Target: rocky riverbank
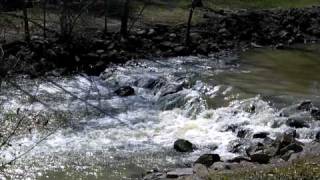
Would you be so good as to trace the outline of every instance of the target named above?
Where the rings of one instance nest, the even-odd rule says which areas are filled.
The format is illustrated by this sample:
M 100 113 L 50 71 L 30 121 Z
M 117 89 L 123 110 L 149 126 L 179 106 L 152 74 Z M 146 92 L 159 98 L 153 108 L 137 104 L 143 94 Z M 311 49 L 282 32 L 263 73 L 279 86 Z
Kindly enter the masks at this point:
M 212 54 L 223 51 L 238 50 L 244 50 L 251 47 L 256 48 L 264 46 L 272 46 L 278 48 L 283 48 L 288 45 L 295 43 L 301 43 L 316 42 L 320 36 L 320 7 L 310 7 L 312 8 L 281 10 L 237 11 L 222 11 L 208 12 L 205 16 L 207 22 L 199 24 L 192 27 L 191 40 L 190 44 L 184 45 L 185 31 L 186 27 L 184 25 L 174 26 L 170 26 L 158 24 L 133 30 L 127 38 L 121 38 L 119 34 L 113 33 L 106 36 L 98 33 L 89 38 L 83 37 L 74 38 L 72 41 L 66 42 L 58 38 L 44 39 L 34 36 L 30 43 L 22 42 L 14 42 L 3 45 L 4 57 L 1 66 L 2 75 L 19 74 L 28 74 L 32 76 L 38 76 L 46 74 L 52 74 L 57 75 L 84 72 L 84 73 L 97 75 L 101 72 L 111 63 L 123 63 L 131 59 L 140 59 L 154 57 L 168 57 L 192 55 L 205 55 Z
M 320 109 L 312 104 L 309 100 L 285 109 L 278 115 L 287 119 L 287 125 L 292 128 L 274 138 L 269 136 L 268 132 L 253 133 L 248 130 L 239 128 L 235 125 L 227 128 L 226 131 L 231 131 L 237 134 L 238 139 L 229 143 L 228 151 L 240 155 L 231 159 L 221 160 L 219 154 L 203 154 L 197 159 L 191 167 L 184 167 L 164 172 L 155 172 L 148 174 L 145 178 L 146 180 L 165 179 L 167 178 L 172 179 L 209 179 L 211 175 L 214 175 L 221 172 L 248 171 L 247 167 L 252 170 L 261 170 L 272 167 L 279 167 L 298 160 L 307 156 L 319 156 L 320 140 L 320 132 L 313 134 L 314 141 L 312 142 L 303 143 L 298 140 L 300 134 L 295 130 L 307 127 L 318 122 L 320 119 Z M 183 153 L 188 153 L 193 151 L 197 148 L 192 143 L 186 140 L 179 139 L 174 144 L 173 148 L 177 151 Z M 255 107 L 250 110 L 255 111 Z

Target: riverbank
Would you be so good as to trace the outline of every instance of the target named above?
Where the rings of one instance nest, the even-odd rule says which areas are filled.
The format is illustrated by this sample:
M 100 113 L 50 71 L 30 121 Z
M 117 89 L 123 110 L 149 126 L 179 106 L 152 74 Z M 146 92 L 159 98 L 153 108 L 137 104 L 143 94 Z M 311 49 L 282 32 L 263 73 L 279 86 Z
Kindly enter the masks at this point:
M 265 46 L 271 46 L 275 48 L 283 48 L 295 43 L 312 43 L 317 41 L 320 36 L 320 22 L 318 16 L 320 12 L 320 7 L 313 7 L 309 8 L 280 10 L 270 10 L 222 11 L 224 10 L 210 12 L 205 15 L 206 23 L 200 23 L 192 27 L 191 40 L 190 44 L 184 45 L 185 31 L 186 27 L 183 25 L 174 26 L 159 24 L 133 30 L 127 38 L 121 38 L 118 33 L 111 33 L 106 36 L 98 33 L 90 36 L 90 38 L 80 37 L 75 38 L 71 41 L 66 42 L 58 38 L 46 39 L 45 40 L 40 37 L 33 37 L 30 43 L 22 42 L 18 41 L 3 45 L 4 55 L 4 60 L 1 66 L 3 74 L 26 74 L 35 77 L 47 74 L 65 74 L 84 73 L 97 75 L 104 71 L 107 66 L 114 63 L 123 63 L 132 59 L 137 59 L 163 57 L 171 57 L 193 55 L 208 55 L 223 51 L 243 51 L 249 48 L 259 48 Z

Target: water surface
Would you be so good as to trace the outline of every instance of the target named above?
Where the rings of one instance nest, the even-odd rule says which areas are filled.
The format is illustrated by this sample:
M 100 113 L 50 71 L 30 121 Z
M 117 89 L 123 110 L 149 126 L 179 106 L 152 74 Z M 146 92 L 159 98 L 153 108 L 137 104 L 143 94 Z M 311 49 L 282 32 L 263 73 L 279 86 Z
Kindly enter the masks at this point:
M 11 147 L 4 151 L 4 162 L 10 161 L 18 154 L 28 150 L 36 144 L 28 154 L 17 160 L 15 164 L 6 170 L 12 178 L 67 179 L 140 179 L 147 170 L 158 169 L 166 169 L 179 166 L 183 167 L 192 164 L 198 156 L 204 153 L 219 153 L 224 160 L 238 155 L 228 152 L 228 144 L 232 141 L 238 139 L 236 132 L 227 131 L 228 127 L 236 125 L 253 133 L 267 130 L 272 138 L 290 128 L 285 125 L 286 118 L 279 115 L 284 109 L 309 98 L 319 105 L 320 73 L 319 45 L 299 46 L 295 49 L 287 50 L 258 49 L 247 52 L 239 56 L 209 57 L 181 57 L 166 59 L 132 61 L 122 66 L 109 67 L 99 78 L 83 75 L 61 78 L 51 77 L 39 79 L 18 78 L 12 81 L 20 86 L 20 91 L 10 83 L 4 83 L 0 97 L 2 105 L 2 115 L 19 111 L 34 117 L 43 117 L 40 121 L 49 121 L 48 130 L 33 130 L 14 139 Z M 173 142 L 179 138 L 188 139 L 200 148 L 191 154 L 176 153 L 172 148 Z M 297 129 L 303 142 L 314 138 L 314 133 L 319 130 L 319 122 L 313 122 L 310 128 Z M 121 86 L 132 86 L 135 90 L 135 96 L 119 97 L 113 92 Z M 53 134 L 37 145 L 40 140 L 53 130 Z M 59 121 L 63 121 L 63 127 L 57 125 Z M 249 111 L 253 105 L 256 111 Z M 57 112 L 64 115 L 57 117 Z M 30 94 L 38 99 L 30 98 Z M 25 91 L 31 93 L 26 96 Z M 217 144 L 217 149 L 213 148 Z

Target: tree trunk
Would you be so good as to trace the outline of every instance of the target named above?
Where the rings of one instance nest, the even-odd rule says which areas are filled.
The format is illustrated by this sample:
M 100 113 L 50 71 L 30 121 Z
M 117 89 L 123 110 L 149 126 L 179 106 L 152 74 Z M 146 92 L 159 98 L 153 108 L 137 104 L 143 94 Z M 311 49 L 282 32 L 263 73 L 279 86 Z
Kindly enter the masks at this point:
M 129 14 L 130 4 L 130 0 L 125 0 L 124 7 L 123 6 L 123 11 L 121 21 L 121 30 L 120 32 L 123 37 L 126 37 L 128 33 L 128 24 Z
M 68 4 L 68 0 L 63 0 L 62 3 L 62 10 L 60 19 L 60 23 L 61 37 L 66 40 L 69 38 L 70 34 L 70 30 L 69 13 Z
M 189 14 L 188 22 L 187 24 L 187 28 L 185 40 L 185 46 L 188 46 L 190 42 L 190 32 L 192 19 L 194 10 L 194 7 L 191 7 Z
M 25 1 L 24 0 L 23 9 L 24 24 L 25 40 L 28 42 L 30 42 L 30 32 L 29 28 L 28 15 L 27 2 Z
M 47 4 L 47 0 L 43 0 L 43 37 L 45 40 L 46 36 L 46 22 L 47 10 L 47 6 L 46 8 Z
M 194 11 L 196 7 L 203 7 L 203 5 L 202 0 L 192 0 L 192 3 L 189 15 L 187 26 L 187 28 L 185 40 L 185 46 L 189 46 L 190 40 L 190 32 L 192 19 Z
M 104 7 L 105 5 L 104 10 L 105 10 L 104 15 L 105 17 L 104 22 L 105 20 L 104 25 L 104 34 L 107 34 L 108 30 L 107 26 L 108 24 L 108 18 L 107 20 L 108 14 L 108 0 L 104 0 Z

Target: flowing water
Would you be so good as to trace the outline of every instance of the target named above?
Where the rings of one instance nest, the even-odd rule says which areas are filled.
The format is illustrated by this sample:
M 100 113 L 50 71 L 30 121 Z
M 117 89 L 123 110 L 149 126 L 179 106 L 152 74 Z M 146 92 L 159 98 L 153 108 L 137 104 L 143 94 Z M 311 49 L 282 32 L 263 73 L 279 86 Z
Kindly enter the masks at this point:
M 6 173 L 14 179 L 34 178 L 47 179 L 140 179 L 147 170 L 158 169 L 162 170 L 167 168 L 190 165 L 202 153 L 219 153 L 225 160 L 237 155 L 228 151 L 228 144 L 232 141 L 238 139 L 237 133 L 227 130 L 232 126 L 236 125 L 253 133 L 267 131 L 273 137 L 289 128 L 284 122 L 288 119 L 279 114 L 303 100 L 310 99 L 318 106 L 320 94 L 320 51 L 318 45 L 288 50 L 259 49 L 247 52 L 239 56 L 199 57 L 181 57 L 166 59 L 132 61 L 122 66 L 109 67 L 99 78 L 83 75 L 61 78 L 50 77 L 43 79 L 30 79 L 21 77 L 3 84 L 0 97 L 2 118 L 7 114 L 19 111 L 33 117 L 40 117 L 51 127 L 46 131 L 35 128 L 12 139 L 11 146 L 2 151 L 2 159 L 4 163 L 13 159 L 21 153 L 28 151 L 28 153 L 6 169 Z M 197 145 L 198 149 L 194 153 L 183 154 L 173 151 L 173 142 L 179 138 L 187 139 Z M 313 121 L 310 127 L 298 129 L 301 141 L 309 141 L 319 129 L 319 123 Z M 113 92 L 124 85 L 134 87 L 135 95 L 127 97 L 119 97 Z M 63 126 L 57 125 L 61 121 Z

